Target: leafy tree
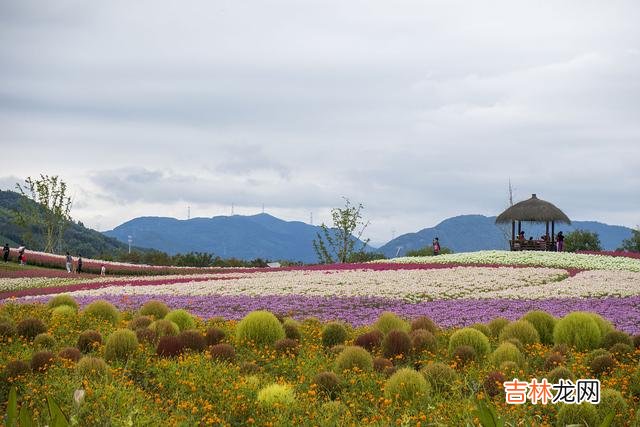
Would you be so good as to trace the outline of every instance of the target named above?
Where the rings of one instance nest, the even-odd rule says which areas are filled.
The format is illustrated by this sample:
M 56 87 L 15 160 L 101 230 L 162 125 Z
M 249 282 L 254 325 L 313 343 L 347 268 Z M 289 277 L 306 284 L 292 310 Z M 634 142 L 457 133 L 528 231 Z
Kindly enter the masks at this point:
M 363 221 L 361 212 L 364 208 L 362 204 L 352 205 L 349 199 L 345 197 L 345 204 L 344 208 L 333 208 L 331 212 L 332 214 L 333 226 L 330 230 L 324 223 L 321 226 L 321 233 L 317 232 L 317 238 L 313 240 L 313 246 L 320 262 L 326 264 L 338 262 L 342 263 L 347 262 L 352 255 L 356 252 L 363 251 L 369 239 L 365 240 L 361 248 L 356 249 L 356 243 L 361 237 L 368 224 Z M 359 227 L 356 238 L 353 235 Z
M 177 254 L 173 257 L 174 265 L 180 266 L 199 267 L 207 267 L 212 266 L 214 262 L 214 258 L 212 254 L 201 252 L 191 252 L 184 254 Z
M 573 252 L 582 250 L 587 251 L 601 251 L 601 244 L 597 233 L 579 229 L 578 229 L 566 235 L 564 239 L 564 251 Z
M 434 256 L 433 246 L 426 246 L 419 249 L 414 250 L 410 250 L 406 252 L 405 256 L 410 257 L 433 256 Z M 454 252 L 450 249 L 445 247 L 441 247 L 440 254 L 450 254 Z
M 386 257 L 383 253 L 375 252 L 366 252 L 362 250 L 361 251 L 353 252 L 346 261 L 349 263 L 362 263 L 382 259 L 386 259 Z
M 25 241 L 35 244 L 33 233 L 34 229 L 42 231 L 44 241 L 43 248 L 45 252 L 53 252 L 56 245 L 59 249 L 65 229 L 69 226 L 71 203 L 71 198 L 67 196 L 67 184 L 56 176 L 41 175 L 37 180 L 27 176 L 24 185 L 16 184 L 18 190 L 23 197 L 20 202 L 21 208 L 16 212 L 15 222 L 25 230 Z
M 640 252 L 640 225 L 638 228 L 632 231 L 632 236 L 628 239 L 623 240 L 621 249 L 630 251 L 635 252 Z

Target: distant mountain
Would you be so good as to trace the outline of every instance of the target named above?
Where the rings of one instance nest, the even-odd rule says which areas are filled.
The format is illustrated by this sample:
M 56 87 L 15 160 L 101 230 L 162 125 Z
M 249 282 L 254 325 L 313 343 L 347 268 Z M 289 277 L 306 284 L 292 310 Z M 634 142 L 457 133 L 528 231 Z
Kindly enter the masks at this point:
M 318 262 L 312 243 L 320 227 L 296 221 L 285 221 L 264 213 L 251 216 L 220 216 L 209 218 L 196 218 L 185 220 L 163 217 L 142 217 L 131 220 L 103 234 L 125 242 L 131 236 L 135 244 L 160 250 L 171 254 L 191 252 L 191 251 L 212 253 L 223 258 L 236 258 L 244 260 L 257 259 L 302 261 L 308 263 Z M 366 250 L 374 250 L 368 246 Z
M 117 252 L 124 252 L 129 247 L 116 239 L 108 237 L 97 231 L 85 227 L 81 224 L 70 221 L 63 237 L 61 247 L 57 248 L 57 252 L 62 253 L 68 251 L 75 255 L 81 254 L 86 257 L 97 257 L 103 255 L 112 255 Z M 13 223 L 14 214 L 20 207 L 20 201 L 21 195 L 12 191 L 0 191 L 0 246 L 7 242 L 13 247 L 21 245 L 26 245 L 28 249 L 42 250 L 44 245 L 42 233 L 36 229 L 33 230 L 33 242 L 24 242 L 23 237 L 23 230 Z
M 447 247 L 456 252 L 464 252 L 491 249 L 508 249 L 508 240 L 511 232 L 510 225 L 500 227 L 495 224 L 496 217 L 489 217 L 481 215 L 463 215 L 446 219 L 434 227 L 423 229 L 415 233 L 403 234 L 378 249 L 387 257 L 402 256 L 408 251 L 422 248 L 432 244 L 433 238 L 437 236 L 443 247 Z M 631 229 L 623 226 L 614 226 L 592 221 L 573 221 L 571 225 L 557 224 L 555 229 L 556 233 L 562 230 L 565 235 L 576 229 L 581 229 L 597 233 L 599 237 L 603 250 L 613 250 L 621 246 L 623 240 L 631 237 Z M 523 229 L 527 236 L 539 237 L 545 233 L 545 228 L 544 224 L 523 223 Z

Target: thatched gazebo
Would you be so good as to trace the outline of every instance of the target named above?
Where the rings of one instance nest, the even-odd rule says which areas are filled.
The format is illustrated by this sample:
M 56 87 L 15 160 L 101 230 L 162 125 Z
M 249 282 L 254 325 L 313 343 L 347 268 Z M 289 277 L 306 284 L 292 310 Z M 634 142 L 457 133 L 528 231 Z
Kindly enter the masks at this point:
M 510 243 L 511 250 L 555 250 L 555 222 L 571 224 L 570 219 L 558 208 L 551 203 L 537 198 L 536 194 L 532 194 L 531 198 L 515 204 L 507 209 L 496 218 L 496 224 L 502 224 L 511 222 L 512 228 L 512 237 Z M 516 223 L 517 221 L 518 237 L 522 229 L 520 223 L 525 222 L 546 223 L 546 234 L 542 240 L 526 240 L 516 237 Z M 551 223 L 551 234 L 549 234 L 549 226 Z

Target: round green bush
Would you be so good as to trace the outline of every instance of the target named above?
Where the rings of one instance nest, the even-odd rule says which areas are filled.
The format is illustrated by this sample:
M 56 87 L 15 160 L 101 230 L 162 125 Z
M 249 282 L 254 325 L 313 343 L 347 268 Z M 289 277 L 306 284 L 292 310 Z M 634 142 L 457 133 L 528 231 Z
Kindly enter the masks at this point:
M 342 344 L 345 342 L 348 336 L 348 333 L 344 325 L 340 322 L 330 322 L 323 327 L 322 334 L 322 342 L 325 347 L 331 347 L 335 345 Z
M 634 351 L 633 347 L 623 343 L 619 342 L 610 347 L 609 350 L 616 360 L 620 361 L 624 361 L 632 357 Z
M 424 329 L 416 329 L 411 331 L 409 335 L 411 339 L 412 343 L 413 350 L 417 353 L 421 353 L 423 351 L 428 351 L 432 353 L 435 353 L 437 349 L 437 340 L 435 336 L 430 332 Z
M 538 310 L 534 310 L 526 313 L 521 319 L 530 322 L 539 334 L 540 342 L 544 344 L 551 344 L 553 341 L 553 331 L 557 320 L 555 317 L 544 311 Z
M 510 338 L 501 342 L 504 342 L 509 343 L 514 345 L 522 352 L 526 351 L 525 350 L 524 346 L 520 340 L 516 338 Z
M 383 312 L 378 318 L 374 325 L 375 328 L 379 330 L 385 334 L 392 330 L 401 330 L 407 332 L 410 330 L 410 325 L 404 320 L 399 317 L 394 313 L 389 312 Z
M 495 365 L 493 366 L 499 367 L 503 362 L 507 361 L 511 361 L 515 363 L 519 366 L 524 366 L 525 358 L 518 348 L 514 345 L 507 342 L 502 342 L 491 355 L 491 362 Z
M 615 328 L 612 323 L 608 320 L 599 315 L 599 314 L 591 312 L 585 312 L 590 316 L 591 316 L 596 323 L 597 323 L 601 333 L 601 336 L 604 337 L 607 333 L 615 330 Z
M 633 342 L 630 336 L 626 333 L 622 331 L 614 330 L 606 333 L 603 337 L 602 346 L 608 349 L 616 344 L 621 343 L 625 344 L 629 346 L 633 346 Z
M 103 300 L 96 300 L 91 303 L 85 307 L 84 312 L 85 315 L 109 322 L 111 325 L 115 326 L 119 320 L 120 315 L 116 307 L 107 301 Z
M 128 328 L 134 331 L 145 328 L 149 327 L 152 322 L 153 324 L 153 318 L 150 316 L 139 315 L 141 316 L 137 316 L 131 320 L 128 324 Z
M 16 329 L 18 335 L 30 340 L 34 339 L 38 334 L 46 332 L 47 329 L 45 325 L 40 319 L 31 317 L 24 319 L 17 324 Z
M 55 356 L 53 352 L 47 351 L 41 351 L 32 355 L 32 358 L 30 363 L 31 369 L 35 372 L 43 372 L 47 370 L 51 366 L 52 366 L 55 361 Z
M 183 331 L 196 328 L 196 324 L 195 320 L 191 314 L 187 311 L 183 309 L 177 309 L 169 312 L 164 318 L 164 319 L 175 323 L 178 327 L 180 331 Z
M 156 300 L 150 300 L 145 303 L 139 310 L 139 314 L 143 316 L 151 316 L 157 320 L 162 319 L 168 314 L 170 310 L 168 306 L 164 302 Z
M 138 342 L 136 334 L 132 331 L 128 329 L 118 329 L 111 334 L 107 339 L 105 345 L 105 351 L 104 355 L 107 360 L 126 360 L 135 353 L 138 347 Z
M 331 401 L 324 402 L 320 407 L 318 412 L 319 416 L 317 420 L 319 427 L 326 427 L 347 426 L 353 424 L 352 414 L 350 412 L 348 407 L 343 402 L 330 400 Z
M 453 389 L 458 376 L 458 374 L 449 366 L 440 362 L 430 362 L 424 367 L 420 371 L 436 394 L 445 394 L 450 393 Z
M 106 362 L 101 358 L 86 356 L 79 360 L 76 366 L 76 372 L 78 376 L 82 378 L 93 379 L 99 379 L 106 378 L 109 372 L 109 368 Z
M 607 356 L 611 357 L 612 355 L 609 351 L 601 348 L 592 351 L 587 354 L 584 360 L 585 364 L 590 364 L 592 361 L 598 357 L 603 356 Z
M 33 343 L 35 348 L 41 350 L 53 350 L 57 344 L 56 339 L 51 335 L 47 333 L 42 333 L 37 335 L 34 339 Z
M 481 332 L 475 329 L 466 327 L 454 332 L 449 339 L 449 353 L 452 355 L 457 348 L 461 346 L 467 345 L 473 348 L 477 357 L 482 357 L 489 353 L 490 349 L 490 344 L 488 338 Z
M 403 357 L 408 355 L 412 348 L 412 342 L 407 332 L 400 330 L 390 330 L 385 336 L 382 343 L 383 356 L 387 358 Z
M 282 323 L 285 333 L 285 337 L 290 339 L 299 340 L 301 339 L 300 326 L 299 322 L 298 322 L 293 319 L 289 318 Z
M 502 342 L 512 338 L 518 339 L 524 346 L 540 342 L 540 337 L 534 326 L 529 322 L 525 320 L 518 320 L 510 323 L 503 328 L 499 336 L 499 340 Z
M 78 338 L 77 345 L 78 349 L 83 353 L 87 353 L 92 351 L 100 345 L 102 344 L 102 337 L 100 333 L 94 330 L 86 330 L 80 333 Z
M 51 315 L 51 319 L 54 321 L 61 321 L 64 319 L 73 319 L 77 313 L 77 309 L 68 305 L 59 305 L 52 310 Z
M 488 324 L 488 326 L 492 336 L 497 338 L 504 327 L 510 323 L 511 322 L 507 319 L 503 317 L 499 317 L 492 319 Z
M 284 328 L 278 319 L 271 313 L 267 311 L 253 311 L 245 316 L 238 324 L 236 328 L 236 339 L 239 341 L 250 341 L 257 344 L 270 345 L 276 341 L 285 337 Z
M 192 329 L 181 332 L 177 337 L 183 342 L 184 348 L 196 352 L 200 352 L 204 350 L 207 346 L 205 338 L 201 332 L 195 329 Z
M 387 398 L 399 403 L 406 402 L 420 401 L 427 398 L 430 393 L 430 388 L 424 376 L 413 369 L 407 368 L 402 368 L 395 372 L 386 382 L 384 388 L 384 396 Z
M 634 396 L 640 398 L 640 366 L 632 375 L 629 382 L 630 386 L 629 387 L 630 394 Z
M 597 322 L 589 313 L 581 312 L 573 312 L 568 314 L 558 321 L 554 329 L 554 344 L 566 344 L 575 348 L 579 351 L 583 351 L 596 348 L 599 346 L 602 340 L 602 334 Z
M 367 332 L 360 335 L 354 340 L 354 345 L 362 347 L 369 351 L 371 351 L 380 346 L 385 335 L 380 331 L 376 329 L 372 331 Z
M 316 389 L 320 392 L 324 393 L 331 399 L 335 399 L 340 390 L 342 386 L 342 383 L 339 377 L 334 373 L 329 371 L 320 372 L 320 373 L 316 375 L 313 382 L 316 384 Z
M 601 391 L 600 402 L 597 406 L 597 410 L 599 415 L 602 420 L 612 413 L 614 414 L 614 419 L 611 425 L 614 426 L 624 426 L 628 420 L 624 417 L 628 412 L 628 405 L 620 392 L 616 390 L 606 388 Z
M 149 325 L 149 329 L 155 333 L 157 338 L 165 336 L 177 336 L 180 331 L 178 325 L 171 321 L 164 319 L 160 319 L 153 322 Z
M 415 330 L 422 329 L 426 330 L 435 335 L 439 329 L 437 325 L 433 321 L 433 320 L 426 316 L 420 316 L 412 321 L 411 326 L 411 331 Z
M 291 386 L 274 383 L 263 388 L 258 392 L 257 399 L 260 404 L 266 406 L 273 406 L 278 405 L 286 407 L 295 404 L 295 395 Z
M 21 360 L 12 360 L 6 364 L 4 371 L 4 378 L 8 379 L 11 378 L 15 378 L 19 376 L 27 374 L 30 370 L 29 364 Z
M 78 362 L 82 355 L 79 349 L 78 349 L 74 347 L 65 347 L 65 348 L 61 350 L 58 354 L 59 358 L 68 360 L 74 362 Z
M 558 427 L 563 427 L 571 425 L 574 426 L 584 426 L 586 427 L 597 426 L 599 422 L 599 418 L 598 413 L 594 405 L 585 402 L 580 404 L 562 404 L 557 414 L 556 423 Z
M 344 370 L 356 368 L 363 371 L 372 371 L 373 365 L 372 357 L 369 352 L 362 348 L 357 346 L 349 346 L 344 349 L 337 357 L 335 361 L 335 370 L 339 373 L 343 372 Z
M 558 383 L 560 379 L 571 380 L 575 380 L 575 376 L 570 370 L 563 366 L 558 366 L 550 371 L 546 376 L 546 377 L 550 383 Z
M 7 321 L 0 321 L 0 338 L 8 338 L 13 337 L 17 334 L 17 330 L 15 325 L 11 322 Z
M 481 332 L 486 336 L 488 337 L 491 336 L 491 332 L 488 326 L 482 323 L 475 323 L 471 325 L 468 327 L 473 328 Z
M 68 306 L 74 309 L 76 313 L 78 309 L 78 305 L 73 297 L 67 294 L 59 294 L 50 299 L 47 304 L 48 308 L 53 309 L 60 306 Z

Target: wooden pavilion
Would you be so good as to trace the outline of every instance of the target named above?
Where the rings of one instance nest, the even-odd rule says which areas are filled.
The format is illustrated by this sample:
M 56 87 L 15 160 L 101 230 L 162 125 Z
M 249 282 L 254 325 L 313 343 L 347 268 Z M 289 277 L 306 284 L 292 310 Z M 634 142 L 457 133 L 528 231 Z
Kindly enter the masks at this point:
M 554 251 L 556 247 L 555 242 L 555 222 L 571 224 L 570 219 L 558 208 L 551 203 L 537 198 L 536 194 L 532 194 L 532 197 L 528 199 L 515 204 L 507 209 L 496 218 L 496 224 L 502 224 L 511 222 L 512 233 L 510 243 L 510 247 L 512 251 L 521 250 L 533 250 Z M 541 240 L 525 240 L 521 234 L 522 229 L 521 222 L 546 223 L 546 234 Z M 516 221 L 518 234 L 516 236 Z

